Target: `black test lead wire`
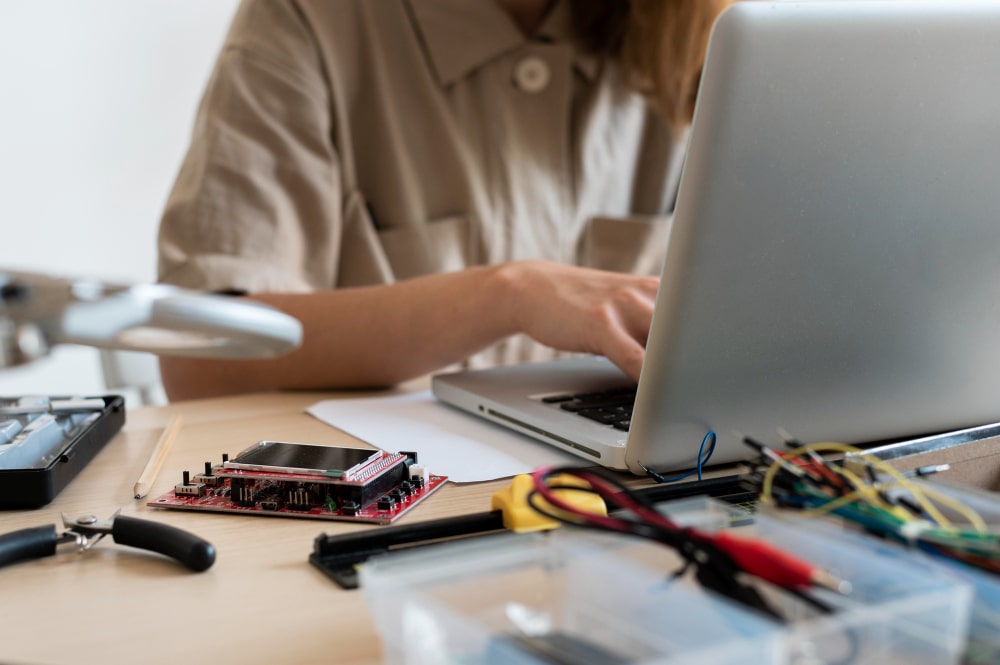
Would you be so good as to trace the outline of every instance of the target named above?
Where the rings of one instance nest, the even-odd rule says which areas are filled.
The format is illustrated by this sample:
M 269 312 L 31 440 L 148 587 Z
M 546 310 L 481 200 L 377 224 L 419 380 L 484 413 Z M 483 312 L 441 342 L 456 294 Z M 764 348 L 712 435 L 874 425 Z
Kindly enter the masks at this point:
M 710 533 L 694 528 L 681 528 L 618 481 L 595 471 L 570 468 L 539 469 L 533 474 L 536 492 L 558 512 L 548 511 L 547 515 L 563 522 L 642 536 L 672 546 L 699 569 L 698 580 L 717 591 L 761 608 L 735 576 L 736 572 L 745 573 L 784 589 L 803 590 L 817 585 L 844 594 L 850 587 L 824 570 L 760 540 L 736 536 L 726 531 Z M 602 497 L 607 505 L 627 512 L 631 519 L 582 512 L 555 494 L 547 481 L 557 473 L 585 481 L 593 492 Z M 532 504 L 538 510 L 537 501 Z

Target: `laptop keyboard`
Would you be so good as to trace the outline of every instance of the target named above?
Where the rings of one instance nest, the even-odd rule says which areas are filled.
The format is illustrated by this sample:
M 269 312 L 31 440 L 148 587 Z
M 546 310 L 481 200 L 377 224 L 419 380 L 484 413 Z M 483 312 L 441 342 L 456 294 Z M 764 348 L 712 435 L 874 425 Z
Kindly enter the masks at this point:
M 620 430 L 627 431 L 630 425 L 636 392 L 636 387 L 623 388 L 597 392 L 551 395 L 541 398 L 543 403 L 555 405 L 562 409 Z

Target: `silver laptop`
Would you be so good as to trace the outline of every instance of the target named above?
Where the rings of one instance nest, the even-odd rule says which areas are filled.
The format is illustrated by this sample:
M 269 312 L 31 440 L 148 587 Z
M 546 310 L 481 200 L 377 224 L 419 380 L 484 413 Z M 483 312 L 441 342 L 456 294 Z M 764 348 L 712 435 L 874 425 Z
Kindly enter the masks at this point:
M 593 357 L 435 376 L 432 389 L 439 399 L 609 467 L 643 473 L 642 465 L 661 471 L 694 467 L 703 439 L 710 430 L 719 438 L 710 464 L 750 457 L 737 432 L 777 446 L 781 427 L 802 441 L 875 442 L 1000 421 L 1000 3 L 953 0 L 823 1 L 804 2 L 740 2 L 719 18 L 711 39 L 634 411 L 626 428 L 596 421 L 564 408 L 561 396 L 587 392 L 610 397 L 628 382 L 607 360 Z

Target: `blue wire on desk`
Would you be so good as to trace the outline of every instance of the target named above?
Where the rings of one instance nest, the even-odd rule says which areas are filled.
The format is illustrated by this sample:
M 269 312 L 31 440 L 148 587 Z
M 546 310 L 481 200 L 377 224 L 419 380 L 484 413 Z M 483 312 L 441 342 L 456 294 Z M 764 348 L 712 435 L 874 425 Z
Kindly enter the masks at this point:
M 648 476 L 660 483 L 669 483 L 682 480 L 696 474 L 699 481 L 703 480 L 703 468 L 708 462 L 714 452 L 717 441 L 717 437 L 714 431 L 709 430 L 701 442 L 699 449 L 696 467 L 682 474 L 670 477 L 665 477 L 642 464 L 640 461 L 639 464 L 646 472 Z

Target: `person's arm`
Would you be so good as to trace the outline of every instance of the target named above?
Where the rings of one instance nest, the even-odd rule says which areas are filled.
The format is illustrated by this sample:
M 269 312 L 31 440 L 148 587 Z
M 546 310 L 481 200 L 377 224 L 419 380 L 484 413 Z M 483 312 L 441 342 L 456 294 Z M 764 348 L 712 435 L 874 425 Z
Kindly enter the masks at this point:
M 300 319 L 305 330 L 302 348 L 283 357 L 269 360 L 208 361 L 201 359 L 161 358 L 161 368 L 165 388 L 171 401 L 237 393 L 287 389 L 328 389 L 390 386 L 462 360 L 514 333 L 524 333 L 541 343 L 563 350 L 605 355 L 633 377 L 638 379 L 658 280 L 537 261 L 527 261 L 417 278 L 392 285 L 326 291 L 306 294 L 261 294 L 252 296 Z

